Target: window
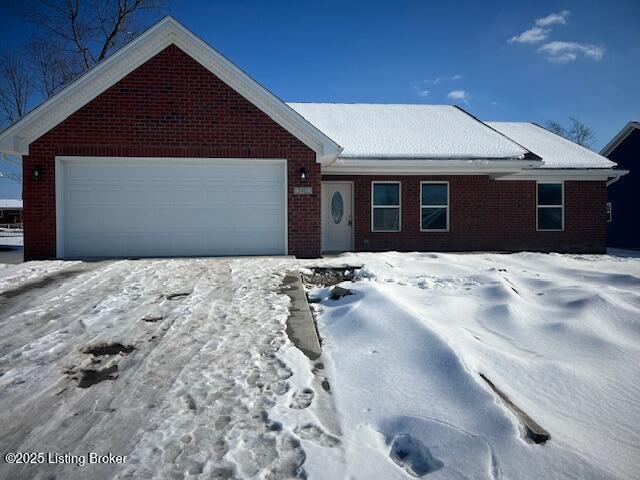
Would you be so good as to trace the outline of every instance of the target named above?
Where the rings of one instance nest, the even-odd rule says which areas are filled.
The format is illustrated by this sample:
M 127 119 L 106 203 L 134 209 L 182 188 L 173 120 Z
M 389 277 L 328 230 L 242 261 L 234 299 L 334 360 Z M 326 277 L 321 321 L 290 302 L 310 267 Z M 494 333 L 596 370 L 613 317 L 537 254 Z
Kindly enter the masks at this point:
M 448 231 L 449 225 L 449 186 L 448 182 L 421 182 L 421 231 Z
M 559 231 L 564 229 L 564 207 L 563 202 L 564 198 L 563 187 L 563 183 L 537 183 L 537 229 L 543 231 Z
M 372 231 L 377 232 L 395 232 L 400 231 L 400 200 L 401 196 L 400 187 L 400 182 L 372 182 Z
M 340 192 L 336 191 L 332 194 L 331 205 L 331 215 L 332 219 L 335 224 L 340 224 L 343 217 L 344 211 L 344 204 L 342 196 Z
M 607 202 L 606 205 L 606 221 L 607 223 L 611 223 L 612 221 L 612 202 Z

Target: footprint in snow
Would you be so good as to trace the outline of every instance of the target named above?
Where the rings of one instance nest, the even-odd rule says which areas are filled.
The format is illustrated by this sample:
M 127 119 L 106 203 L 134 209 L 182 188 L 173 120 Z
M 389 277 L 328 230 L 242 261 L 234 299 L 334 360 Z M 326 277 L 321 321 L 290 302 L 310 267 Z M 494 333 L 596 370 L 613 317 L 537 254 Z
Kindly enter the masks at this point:
M 290 408 L 299 409 L 303 409 L 308 408 L 311 404 L 315 395 L 314 390 L 307 388 L 303 390 L 294 393 L 291 401 Z
M 419 440 L 406 433 L 395 436 L 391 444 L 390 457 L 396 464 L 413 476 L 420 477 L 438 470 L 444 466 L 444 463 L 433 457 L 428 447 Z
M 305 425 L 296 427 L 294 431 L 301 439 L 310 441 L 324 447 L 332 448 L 340 444 L 340 440 L 336 437 L 325 432 L 317 426 L 312 424 L 307 424 Z

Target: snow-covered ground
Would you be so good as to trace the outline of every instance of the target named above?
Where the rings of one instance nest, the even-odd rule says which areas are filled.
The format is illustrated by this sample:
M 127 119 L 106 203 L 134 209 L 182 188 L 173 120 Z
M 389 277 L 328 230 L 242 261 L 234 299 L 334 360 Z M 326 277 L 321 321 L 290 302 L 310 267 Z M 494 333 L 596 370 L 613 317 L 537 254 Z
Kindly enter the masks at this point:
M 640 461 L 640 290 L 640 258 L 530 254 L 350 254 L 349 262 L 365 264 L 366 278 L 349 286 L 355 294 L 331 302 L 325 289 L 310 292 L 321 298 L 319 322 L 325 358 L 343 431 L 346 465 L 338 465 L 333 478 L 403 478 L 403 470 L 427 474 L 430 479 L 483 478 L 574 478 L 578 479 L 637 478 Z M 525 442 L 518 421 L 478 375 L 482 373 L 552 435 L 544 446 Z
M 278 258 L 145 260 L 105 262 L 36 262 L 0 267 L 0 452 L 109 453 L 128 456 L 124 465 L 8 465 L 0 460 L 0 478 L 267 478 L 378 479 L 411 478 L 411 472 L 437 478 L 635 478 L 640 460 L 640 368 L 640 258 L 608 256 L 381 253 L 346 255 L 317 262 Z M 284 331 L 290 301 L 280 288 L 285 271 L 327 263 L 364 263 L 363 280 L 345 285 L 355 293 L 338 301 L 328 300 L 328 289 L 312 289 L 309 294 L 320 297 L 318 321 L 324 350 L 320 361 L 311 362 L 291 344 Z M 553 436 L 544 446 L 525 443 L 517 420 L 477 375 L 482 372 Z M 329 382 L 330 396 L 319 385 L 325 377 Z
M 0 247 L 4 246 L 15 247 L 20 247 L 24 245 L 24 240 L 22 231 L 15 232 L 5 231 L 0 233 Z
M 70 465 L 8 465 L 0 460 L 0 478 L 111 478 L 179 478 L 187 472 L 206 478 L 303 478 L 306 453 L 298 438 L 305 435 L 311 443 L 332 441 L 316 420 L 314 409 L 305 409 L 304 398 L 313 396 L 311 367 L 310 363 L 288 340 L 284 331 L 290 299 L 279 292 L 283 271 L 295 267 L 293 259 L 243 259 L 148 260 L 89 263 L 37 262 L 3 268 L 0 286 L 0 412 L 1 452 L 51 452 L 85 455 L 89 453 L 127 455 L 125 465 L 78 466 Z M 100 376 L 107 379 L 92 385 Z

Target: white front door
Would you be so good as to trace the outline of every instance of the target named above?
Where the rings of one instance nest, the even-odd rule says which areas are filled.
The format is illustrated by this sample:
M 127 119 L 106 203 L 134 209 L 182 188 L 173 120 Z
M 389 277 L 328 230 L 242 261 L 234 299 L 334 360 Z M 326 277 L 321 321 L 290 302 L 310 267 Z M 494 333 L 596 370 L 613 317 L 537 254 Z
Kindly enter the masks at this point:
M 352 192 L 352 182 L 322 182 L 322 250 L 325 252 L 341 252 L 353 250 Z

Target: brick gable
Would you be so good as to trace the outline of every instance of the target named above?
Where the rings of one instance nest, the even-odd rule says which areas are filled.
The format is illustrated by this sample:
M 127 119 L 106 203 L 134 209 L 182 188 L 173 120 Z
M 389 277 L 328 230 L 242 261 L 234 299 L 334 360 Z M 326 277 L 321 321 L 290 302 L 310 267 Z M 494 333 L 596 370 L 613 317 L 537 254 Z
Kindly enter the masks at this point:
M 226 158 L 286 158 L 288 166 L 288 208 L 289 253 L 303 257 L 320 255 L 320 166 L 313 151 L 268 116 L 177 47 L 171 45 L 135 70 L 30 145 L 30 155 L 24 157 L 24 192 L 25 259 L 54 258 L 56 251 L 55 157 L 65 155 L 88 156 L 136 156 Z M 293 187 L 299 184 L 298 173 L 301 167 L 306 167 L 310 179 L 304 185 L 313 187 L 314 195 L 293 196 Z M 43 175 L 41 181 L 35 182 L 30 178 L 34 167 L 41 167 Z

